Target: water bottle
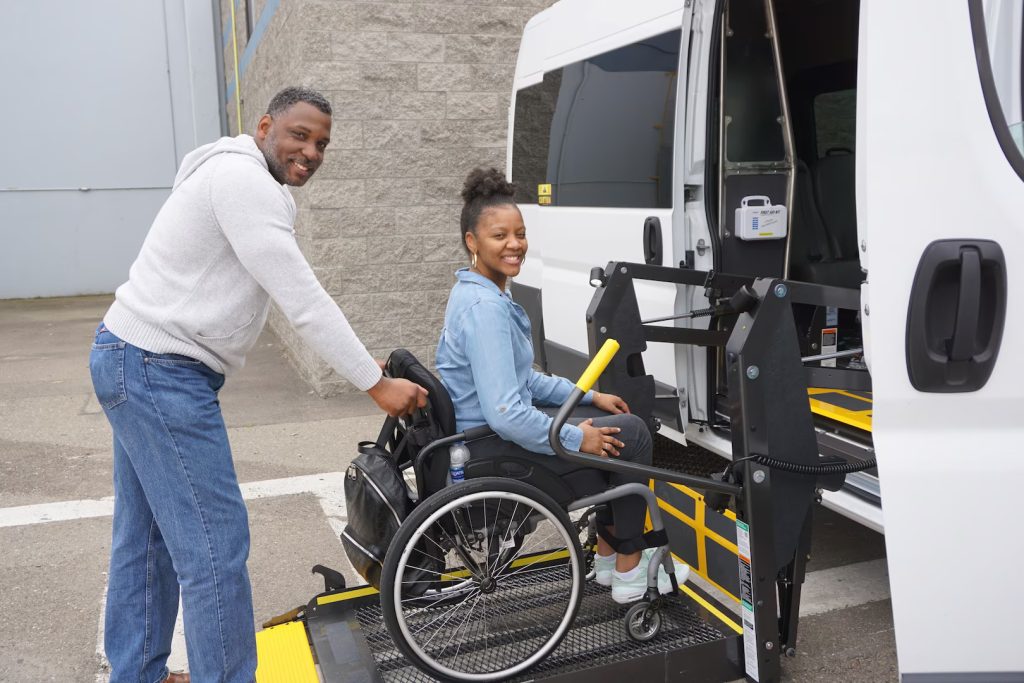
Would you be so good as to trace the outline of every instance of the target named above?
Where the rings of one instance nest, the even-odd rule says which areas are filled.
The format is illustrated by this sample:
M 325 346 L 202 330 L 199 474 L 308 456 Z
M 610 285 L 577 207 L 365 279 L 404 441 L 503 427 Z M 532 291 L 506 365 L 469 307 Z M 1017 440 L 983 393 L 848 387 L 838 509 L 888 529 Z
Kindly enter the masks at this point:
M 450 459 L 449 472 L 449 484 L 455 484 L 465 481 L 465 475 L 464 468 L 470 457 L 470 452 L 464 443 L 458 442 L 450 447 L 449 452 Z

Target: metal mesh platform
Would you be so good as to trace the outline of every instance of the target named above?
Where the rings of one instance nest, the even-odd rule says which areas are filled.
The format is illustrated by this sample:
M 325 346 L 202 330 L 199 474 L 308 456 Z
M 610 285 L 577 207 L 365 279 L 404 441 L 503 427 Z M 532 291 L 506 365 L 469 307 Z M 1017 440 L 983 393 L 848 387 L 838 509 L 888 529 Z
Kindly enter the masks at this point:
M 656 435 L 653 456 L 653 466 L 683 473 L 707 477 L 712 474 L 722 472 L 730 461 L 692 443 L 685 446 L 660 435 Z
M 682 596 L 668 600 L 668 605 L 662 612 L 663 624 L 659 636 L 646 643 L 638 643 L 628 637 L 625 630 L 624 617 L 629 606 L 620 606 L 612 601 L 609 589 L 589 581 L 585 587 L 583 600 L 572 627 L 552 654 L 516 680 L 537 680 L 551 675 L 592 668 L 604 664 L 670 651 L 723 639 L 724 634 L 707 623 L 688 606 L 689 599 Z M 357 617 L 381 676 L 387 682 L 408 683 L 433 680 L 408 663 L 395 648 L 384 624 L 379 603 L 359 608 Z M 566 596 L 562 595 L 547 598 L 539 592 L 528 600 L 518 592 L 504 605 L 494 606 L 505 615 L 502 626 L 505 634 L 492 632 L 488 634 L 487 648 L 492 652 L 496 648 L 522 646 L 530 637 L 528 624 L 546 618 L 557 602 L 559 610 Z M 467 634 L 461 645 L 465 652 L 476 651 L 485 657 L 484 642 L 479 636 Z M 556 574 L 565 570 L 553 566 L 549 571 Z

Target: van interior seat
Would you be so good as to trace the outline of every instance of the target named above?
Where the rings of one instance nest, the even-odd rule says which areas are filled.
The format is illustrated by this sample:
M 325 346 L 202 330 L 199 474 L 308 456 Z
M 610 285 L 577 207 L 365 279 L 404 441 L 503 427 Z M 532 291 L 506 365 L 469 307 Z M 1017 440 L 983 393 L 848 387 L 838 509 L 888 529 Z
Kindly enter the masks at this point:
M 792 225 L 793 233 L 790 246 L 791 262 L 795 264 L 816 263 L 832 259 L 833 250 L 815 201 L 809 168 L 803 160 L 797 159 L 794 194 L 794 206 L 792 212 Z
M 817 160 L 812 171 L 815 197 L 828 234 L 834 249 L 834 256 L 836 260 L 858 258 L 855 188 L 855 154 L 850 150 L 841 148 L 829 149 L 825 156 Z
M 796 174 L 790 250 L 790 268 L 789 277 L 793 279 L 827 285 L 854 288 L 858 287 L 863 280 L 856 248 L 856 231 L 854 222 L 852 258 L 841 256 L 840 245 L 828 228 L 817 200 L 812 180 L 812 172 L 803 160 L 798 159 L 796 163 Z M 852 184 L 849 190 L 852 196 L 853 190 Z

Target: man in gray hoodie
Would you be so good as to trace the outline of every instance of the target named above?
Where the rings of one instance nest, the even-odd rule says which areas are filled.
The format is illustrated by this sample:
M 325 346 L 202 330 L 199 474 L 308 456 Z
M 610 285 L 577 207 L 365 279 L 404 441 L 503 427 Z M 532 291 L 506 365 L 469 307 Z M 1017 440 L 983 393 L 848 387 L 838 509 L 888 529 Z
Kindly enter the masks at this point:
M 336 304 L 320 285 L 293 237 L 296 205 L 286 185 L 302 186 L 321 164 L 331 131 L 331 106 L 322 95 L 306 88 L 288 88 L 275 95 L 252 137 L 243 134 L 201 147 L 184 157 L 170 196 L 154 221 L 138 257 L 97 330 L 89 362 L 95 390 L 114 432 L 114 511 L 104 644 L 111 667 L 110 683 L 188 681 L 187 675 L 169 674 L 166 667 L 180 591 L 191 677 L 198 682 L 249 683 L 255 679 L 256 658 L 251 592 L 246 565 L 250 545 L 247 518 L 217 397 L 226 377 L 239 369 L 264 326 L 272 299 L 310 347 L 390 415 L 406 414 L 425 403 L 425 390 L 405 380 L 382 377 L 380 365 L 367 352 Z

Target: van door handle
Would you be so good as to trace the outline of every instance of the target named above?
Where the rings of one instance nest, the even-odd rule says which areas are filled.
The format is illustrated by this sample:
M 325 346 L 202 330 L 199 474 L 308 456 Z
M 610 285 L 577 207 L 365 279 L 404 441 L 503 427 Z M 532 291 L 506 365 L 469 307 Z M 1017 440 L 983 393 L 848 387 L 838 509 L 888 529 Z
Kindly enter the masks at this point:
M 960 251 L 960 275 L 959 290 L 953 334 L 949 344 L 949 359 L 954 362 L 969 361 L 973 355 L 975 339 L 978 325 L 978 311 L 981 304 L 981 266 L 979 253 L 976 249 L 966 248 Z
M 655 265 L 662 265 L 662 239 L 660 218 L 656 216 L 652 216 L 645 219 L 644 225 L 643 238 L 644 253 L 645 263 Z
M 939 240 L 928 245 L 920 259 L 912 288 L 907 320 L 906 347 L 908 375 L 913 386 L 923 392 L 947 393 L 976 391 L 985 385 L 995 365 L 1005 321 L 1006 295 L 1005 257 L 997 242 L 985 240 Z

